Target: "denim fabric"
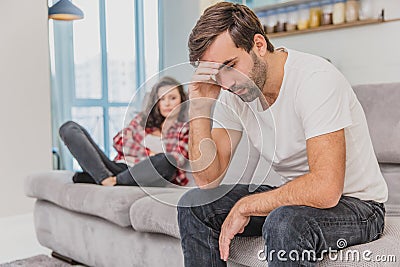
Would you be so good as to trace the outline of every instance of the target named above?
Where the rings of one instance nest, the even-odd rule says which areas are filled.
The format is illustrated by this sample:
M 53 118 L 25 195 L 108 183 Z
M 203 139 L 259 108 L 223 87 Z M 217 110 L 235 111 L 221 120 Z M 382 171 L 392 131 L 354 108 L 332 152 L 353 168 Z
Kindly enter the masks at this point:
M 72 121 L 68 121 L 61 126 L 59 130 L 59 134 L 64 143 L 84 171 L 90 174 L 93 179 L 99 184 L 105 179 L 115 175 L 127 169 L 127 165 L 118 164 L 108 158 L 93 140 L 87 131 L 80 125 Z
M 316 266 L 320 256 L 330 250 L 337 250 L 349 246 L 368 242 L 379 238 L 383 231 L 385 210 L 383 204 L 372 201 L 364 201 L 356 198 L 343 196 L 336 207 L 325 209 L 319 209 L 306 206 L 283 206 L 274 210 L 266 217 L 253 216 L 243 233 L 238 236 L 263 236 L 266 247 L 265 254 L 268 261 L 268 266 Z M 240 198 L 253 193 L 249 193 L 249 185 L 240 185 L 223 185 L 214 189 L 194 189 L 186 193 L 179 202 L 178 209 L 178 220 L 184 257 L 185 266 L 208 266 L 213 267 L 226 266 L 226 262 L 220 260 L 218 239 L 221 227 L 229 211 Z M 314 251 L 316 257 L 299 257 L 299 261 L 295 256 L 297 252 L 300 256 L 305 250 Z M 254 193 L 264 192 L 275 189 L 273 187 L 262 185 Z M 280 249 L 286 253 L 278 256 Z M 291 252 L 293 257 L 288 257 Z
M 176 173 L 176 161 L 174 157 L 169 154 L 160 153 L 149 157 L 143 160 L 126 170 L 116 175 L 117 185 L 130 185 L 152 187 L 165 187 L 174 177 Z

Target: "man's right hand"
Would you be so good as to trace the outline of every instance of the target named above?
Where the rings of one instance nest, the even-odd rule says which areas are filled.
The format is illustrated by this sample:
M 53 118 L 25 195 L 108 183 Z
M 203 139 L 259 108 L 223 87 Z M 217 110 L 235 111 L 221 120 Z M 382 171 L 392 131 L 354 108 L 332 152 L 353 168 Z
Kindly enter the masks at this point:
M 190 106 L 191 112 L 195 112 L 195 113 L 208 110 L 209 111 L 214 102 L 218 98 L 221 88 L 221 87 L 217 82 L 215 78 L 219 72 L 218 68 L 219 68 L 221 64 L 212 62 L 200 62 L 192 78 L 191 84 L 189 85 L 188 92 L 189 97 L 190 101 Z

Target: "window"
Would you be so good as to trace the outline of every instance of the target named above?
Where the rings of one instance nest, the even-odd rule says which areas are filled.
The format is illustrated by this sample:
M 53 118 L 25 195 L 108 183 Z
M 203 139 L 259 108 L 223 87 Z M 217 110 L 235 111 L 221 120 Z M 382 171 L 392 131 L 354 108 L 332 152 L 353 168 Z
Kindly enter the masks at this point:
M 97 0 L 93 1 L 81 0 L 73 0 L 84 12 L 85 16 L 83 20 L 73 22 L 55 21 L 50 24 L 54 30 L 54 36 L 50 36 L 50 40 L 54 39 L 54 46 L 55 68 L 52 68 L 53 75 L 53 93 L 59 97 L 53 97 L 53 106 L 63 106 L 55 109 L 59 121 L 53 119 L 54 132 L 65 121 L 72 120 L 77 122 L 86 128 L 96 142 L 111 159 L 116 155 L 112 146 L 112 137 L 123 127 L 123 123 L 128 121 L 142 108 L 140 98 L 131 104 L 134 108 L 129 109 L 128 119 L 123 121 L 127 107 L 136 91 L 147 78 L 157 73 L 159 69 L 158 14 L 158 0 Z M 62 153 L 65 168 L 79 169 L 78 163 L 74 162 L 72 167 L 72 157 L 65 157 L 70 153 Z

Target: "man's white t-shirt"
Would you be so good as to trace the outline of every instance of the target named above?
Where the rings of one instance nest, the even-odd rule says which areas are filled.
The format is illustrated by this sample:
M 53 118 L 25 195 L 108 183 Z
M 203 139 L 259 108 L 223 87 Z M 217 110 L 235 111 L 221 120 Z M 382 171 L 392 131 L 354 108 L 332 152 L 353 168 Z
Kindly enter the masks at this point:
M 319 57 L 297 51 L 286 49 L 288 55 L 284 68 L 284 76 L 278 97 L 273 105 L 264 111 L 261 106 L 259 99 L 246 103 L 237 96 L 222 89 L 214 110 L 213 119 L 213 128 L 223 128 L 241 131 L 246 131 L 250 140 L 256 148 L 277 173 L 281 175 L 285 182 L 308 173 L 309 169 L 307 158 L 306 140 L 321 135 L 344 129 L 346 142 L 346 169 L 343 195 L 356 197 L 365 200 L 374 200 L 378 202 L 386 202 L 388 195 L 387 185 L 381 173 L 372 145 L 364 112 L 351 86 L 342 74 L 329 62 Z

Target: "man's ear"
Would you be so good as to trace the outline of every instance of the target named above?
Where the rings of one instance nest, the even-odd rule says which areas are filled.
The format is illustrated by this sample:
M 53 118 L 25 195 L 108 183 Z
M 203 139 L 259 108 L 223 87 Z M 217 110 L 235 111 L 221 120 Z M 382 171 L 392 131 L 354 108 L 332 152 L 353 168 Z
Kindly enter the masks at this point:
M 267 43 L 263 35 L 259 34 L 255 34 L 254 37 L 254 49 L 257 54 L 262 57 L 268 52 L 267 47 Z

